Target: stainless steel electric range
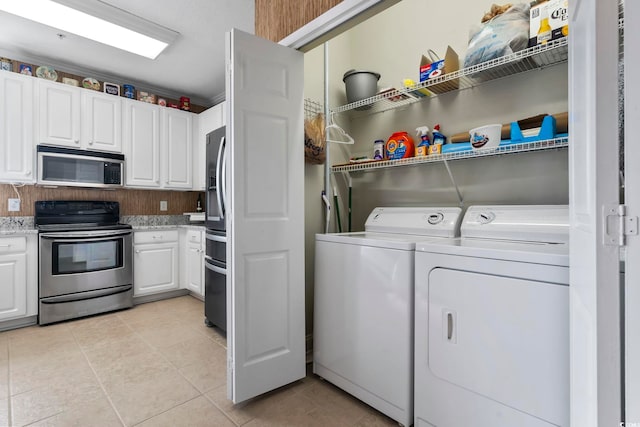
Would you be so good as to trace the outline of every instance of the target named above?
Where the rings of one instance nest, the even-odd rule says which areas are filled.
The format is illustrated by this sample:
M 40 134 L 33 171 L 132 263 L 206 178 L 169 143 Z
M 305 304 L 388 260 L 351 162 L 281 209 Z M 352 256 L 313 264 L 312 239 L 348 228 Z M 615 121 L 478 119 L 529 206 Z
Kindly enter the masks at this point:
M 35 206 L 35 224 L 39 231 L 39 325 L 126 308 L 133 307 L 133 254 L 131 225 L 119 223 L 119 203 L 107 201 L 36 201 Z

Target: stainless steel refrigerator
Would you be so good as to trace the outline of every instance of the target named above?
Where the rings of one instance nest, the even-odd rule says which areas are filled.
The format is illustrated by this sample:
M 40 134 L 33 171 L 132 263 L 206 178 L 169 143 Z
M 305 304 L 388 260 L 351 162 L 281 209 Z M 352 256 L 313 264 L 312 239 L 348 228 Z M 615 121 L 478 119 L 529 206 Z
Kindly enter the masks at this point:
M 225 210 L 226 202 L 226 184 L 225 180 L 226 166 L 226 127 L 221 127 L 208 134 L 206 141 L 206 222 L 205 287 L 205 323 L 210 326 L 214 326 L 226 332 L 227 327 L 226 288 L 227 269 L 226 264 L 226 247 L 227 243 Z

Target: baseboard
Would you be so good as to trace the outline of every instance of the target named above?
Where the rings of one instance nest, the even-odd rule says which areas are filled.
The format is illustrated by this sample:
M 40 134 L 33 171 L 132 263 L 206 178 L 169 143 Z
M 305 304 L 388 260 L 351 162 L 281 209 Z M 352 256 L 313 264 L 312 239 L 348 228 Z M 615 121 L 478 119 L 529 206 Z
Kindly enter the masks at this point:
M 204 302 L 204 298 L 203 296 L 198 294 L 191 291 L 189 291 L 190 296 L 191 296 L 203 302 Z
M 30 326 L 37 325 L 38 316 L 36 315 L 34 316 L 30 316 L 18 319 L 0 322 L 0 332 Z
M 137 305 L 167 299 L 188 295 L 189 295 L 189 291 L 186 289 L 180 289 L 154 294 L 135 297 L 134 296 L 133 301 L 134 305 Z

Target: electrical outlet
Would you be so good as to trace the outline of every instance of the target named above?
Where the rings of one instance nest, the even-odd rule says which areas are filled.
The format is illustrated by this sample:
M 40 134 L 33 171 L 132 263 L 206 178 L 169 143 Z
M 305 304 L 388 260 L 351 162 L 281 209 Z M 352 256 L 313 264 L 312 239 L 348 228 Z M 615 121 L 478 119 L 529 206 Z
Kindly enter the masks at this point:
M 20 199 L 14 198 L 9 198 L 8 201 L 8 211 L 20 211 Z
M 160 201 L 160 211 L 167 211 L 168 209 L 168 205 L 167 201 Z

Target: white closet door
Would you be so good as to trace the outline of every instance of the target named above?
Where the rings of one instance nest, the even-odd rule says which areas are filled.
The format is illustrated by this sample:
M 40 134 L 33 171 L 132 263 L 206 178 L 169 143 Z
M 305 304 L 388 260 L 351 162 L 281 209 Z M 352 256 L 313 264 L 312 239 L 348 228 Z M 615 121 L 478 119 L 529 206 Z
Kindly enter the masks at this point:
M 629 217 L 640 217 L 640 168 L 638 162 L 640 158 L 640 147 L 637 142 L 640 128 L 640 2 L 633 0 L 627 0 L 625 6 L 625 50 L 624 54 L 625 62 L 625 203 Z M 640 424 L 640 236 L 629 236 L 627 240 L 625 283 L 625 372 L 626 376 L 625 405 L 627 423 L 635 422 Z
M 226 160 L 228 185 L 227 216 L 228 243 L 227 252 L 228 290 L 227 340 L 228 350 L 228 397 L 237 403 L 305 377 L 305 290 L 304 261 L 304 168 L 303 141 L 303 53 L 239 31 L 227 32 L 227 62 L 228 72 L 226 88 L 229 112 L 228 116 Z
M 621 347 L 620 316 L 619 247 L 606 241 L 605 225 L 618 222 L 614 217 L 619 201 L 617 119 L 618 0 L 574 0 L 569 3 L 571 32 L 569 40 L 570 183 L 571 247 L 570 251 L 571 369 L 571 425 L 575 427 L 618 425 L 621 420 L 621 370 L 620 357 Z

